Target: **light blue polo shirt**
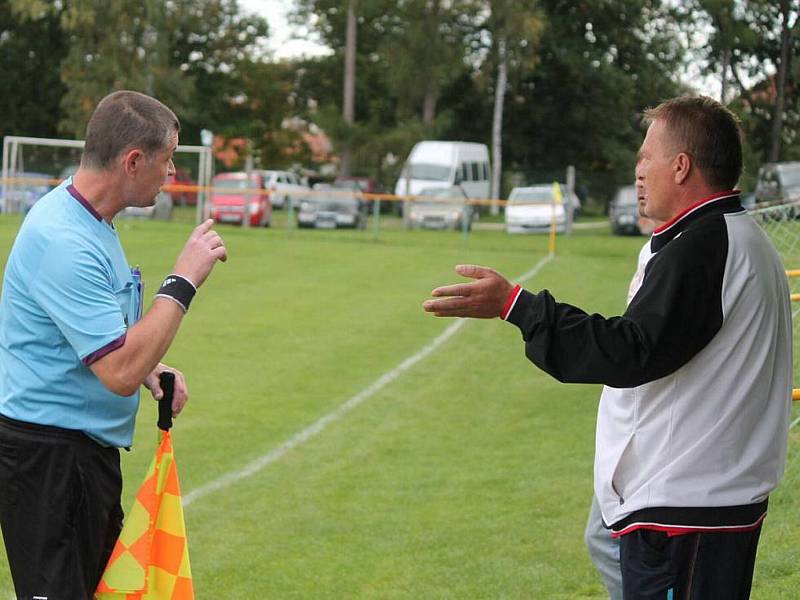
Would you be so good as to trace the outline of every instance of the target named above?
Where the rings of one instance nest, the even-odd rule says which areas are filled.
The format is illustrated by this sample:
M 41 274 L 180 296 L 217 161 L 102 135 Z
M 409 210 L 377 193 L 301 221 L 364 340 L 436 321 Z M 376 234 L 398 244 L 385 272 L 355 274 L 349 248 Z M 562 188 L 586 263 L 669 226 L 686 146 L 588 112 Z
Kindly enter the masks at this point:
M 127 329 L 141 316 L 141 285 L 129 267 L 116 232 L 75 189 L 70 178 L 40 199 L 27 215 L 12 248 L 5 271 L 0 306 L 0 414 L 20 421 L 81 431 L 105 446 L 126 447 L 131 445 L 140 393 L 126 397 L 117 395 L 108 390 L 87 366 L 124 344 Z

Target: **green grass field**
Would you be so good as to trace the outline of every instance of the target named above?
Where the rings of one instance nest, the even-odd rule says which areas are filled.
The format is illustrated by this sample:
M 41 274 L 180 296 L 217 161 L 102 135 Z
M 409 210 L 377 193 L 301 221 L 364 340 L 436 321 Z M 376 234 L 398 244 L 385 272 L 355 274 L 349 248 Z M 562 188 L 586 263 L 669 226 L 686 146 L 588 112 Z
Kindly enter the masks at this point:
M 500 321 L 469 321 L 440 347 L 314 435 L 263 468 L 216 491 L 197 496 L 185 510 L 196 594 L 199 599 L 362 599 L 603 598 L 603 589 L 583 545 L 583 529 L 590 502 L 595 415 L 600 386 L 560 385 L 527 362 L 517 329 Z M 546 236 L 509 236 L 501 231 L 474 231 L 466 247 L 458 233 L 383 230 L 377 242 L 370 230 L 350 232 L 222 229 L 231 259 L 218 267 L 198 295 L 165 362 L 185 371 L 193 399 L 176 423 L 173 435 L 184 496 L 270 453 L 427 346 L 454 322 L 426 316 L 419 306 L 434 286 L 458 280 L 451 269 L 460 261 L 491 265 L 512 278 L 528 271 L 546 254 Z M 616 238 L 601 228 L 559 239 L 558 253 L 526 286 L 532 289 L 548 287 L 558 298 L 607 315 L 620 312 L 643 238 Z M 753 599 L 795 598 L 800 587 L 800 425 L 792 430 L 788 471 L 772 502 L 759 553 Z M 192 227 L 187 223 L 119 222 L 119 230 L 130 261 L 141 265 L 150 296 L 171 265 Z M 156 405 L 143 393 L 134 448 L 123 456 L 126 508 L 144 476 L 156 443 Z M 20 219 L 0 215 L 0 268 L 4 265 Z M 13 597 L 4 551 L 0 550 L 0 600 Z

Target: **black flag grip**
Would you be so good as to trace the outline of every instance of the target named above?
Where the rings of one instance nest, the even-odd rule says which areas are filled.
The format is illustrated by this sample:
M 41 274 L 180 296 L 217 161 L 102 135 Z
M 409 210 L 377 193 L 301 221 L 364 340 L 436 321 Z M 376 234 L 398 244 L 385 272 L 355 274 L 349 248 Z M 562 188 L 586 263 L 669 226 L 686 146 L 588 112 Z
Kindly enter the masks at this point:
M 173 426 L 172 415 L 172 404 L 174 393 L 174 389 L 175 377 L 174 373 L 168 371 L 164 371 L 159 374 L 159 381 L 163 394 L 162 398 L 158 401 L 159 409 L 158 424 L 158 428 L 164 431 L 168 431 Z

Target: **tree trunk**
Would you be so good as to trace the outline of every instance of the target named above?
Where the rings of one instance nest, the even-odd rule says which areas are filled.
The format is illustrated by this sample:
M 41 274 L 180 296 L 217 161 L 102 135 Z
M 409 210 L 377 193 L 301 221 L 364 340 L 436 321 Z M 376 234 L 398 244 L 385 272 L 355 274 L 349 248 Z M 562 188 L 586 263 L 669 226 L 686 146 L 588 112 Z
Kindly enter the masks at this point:
M 435 115 L 437 100 L 436 84 L 430 84 L 426 89 L 425 95 L 423 99 L 422 116 L 423 123 L 428 133 L 430 133 L 433 127 L 433 123 Z
M 502 134 L 504 99 L 507 83 L 506 38 L 501 36 L 498 40 L 498 67 L 495 91 L 492 131 L 492 177 L 490 193 L 491 199 L 499 199 L 501 194 L 502 168 Z M 499 205 L 491 204 L 491 214 L 499 214 Z
M 730 67 L 731 57 L 731 52 L 730 48 L 726 48 L 722 51 L 721 62 L 722 71 L 721 76 L 721 84 L 720 101 L 723 105 L 727 103 L 729 77 L 728 72 Z
M 781 0 L 780 4 L 783 21 L 783 25 L 781 33 L 781 50 L 779 67 L 776 76 L 776 98 L 772 124 L 770 150 L 768 158 L 769 162 L 775 162 L 780 159 L 781 139 L 785 101 L 785 86 L 788 68 L 791 33 L 789 23 L 789 0 Z
M 356 0 L 350 0 L 348 4 L 346 36 L 343 101 L 343 119 L 348 126 L 354 125 L 355 101 L 356 52 L 356 45 L 357 23 L 355 13 L 355 6 Z M 351 176 L 352 164 L 352 142 L 348 131 L 348 137 L 343 145 L 340 167 L 340 174 L 344 176 Z

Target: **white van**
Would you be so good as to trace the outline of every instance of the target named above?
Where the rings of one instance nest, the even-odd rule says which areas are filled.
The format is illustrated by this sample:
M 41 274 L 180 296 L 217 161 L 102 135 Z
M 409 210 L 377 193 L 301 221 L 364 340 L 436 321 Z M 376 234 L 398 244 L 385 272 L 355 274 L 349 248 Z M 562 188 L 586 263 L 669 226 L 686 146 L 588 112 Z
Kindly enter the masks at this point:
M 489 197 L 491 176 L 488 147 L 484 144 L 467 142 L 437 141 L 420 141 L 413 147 L 395 187 L 395 195 L 416 195 L 426 188 L 450 187 L 459 184 L 469 199 L 485 199 Z

